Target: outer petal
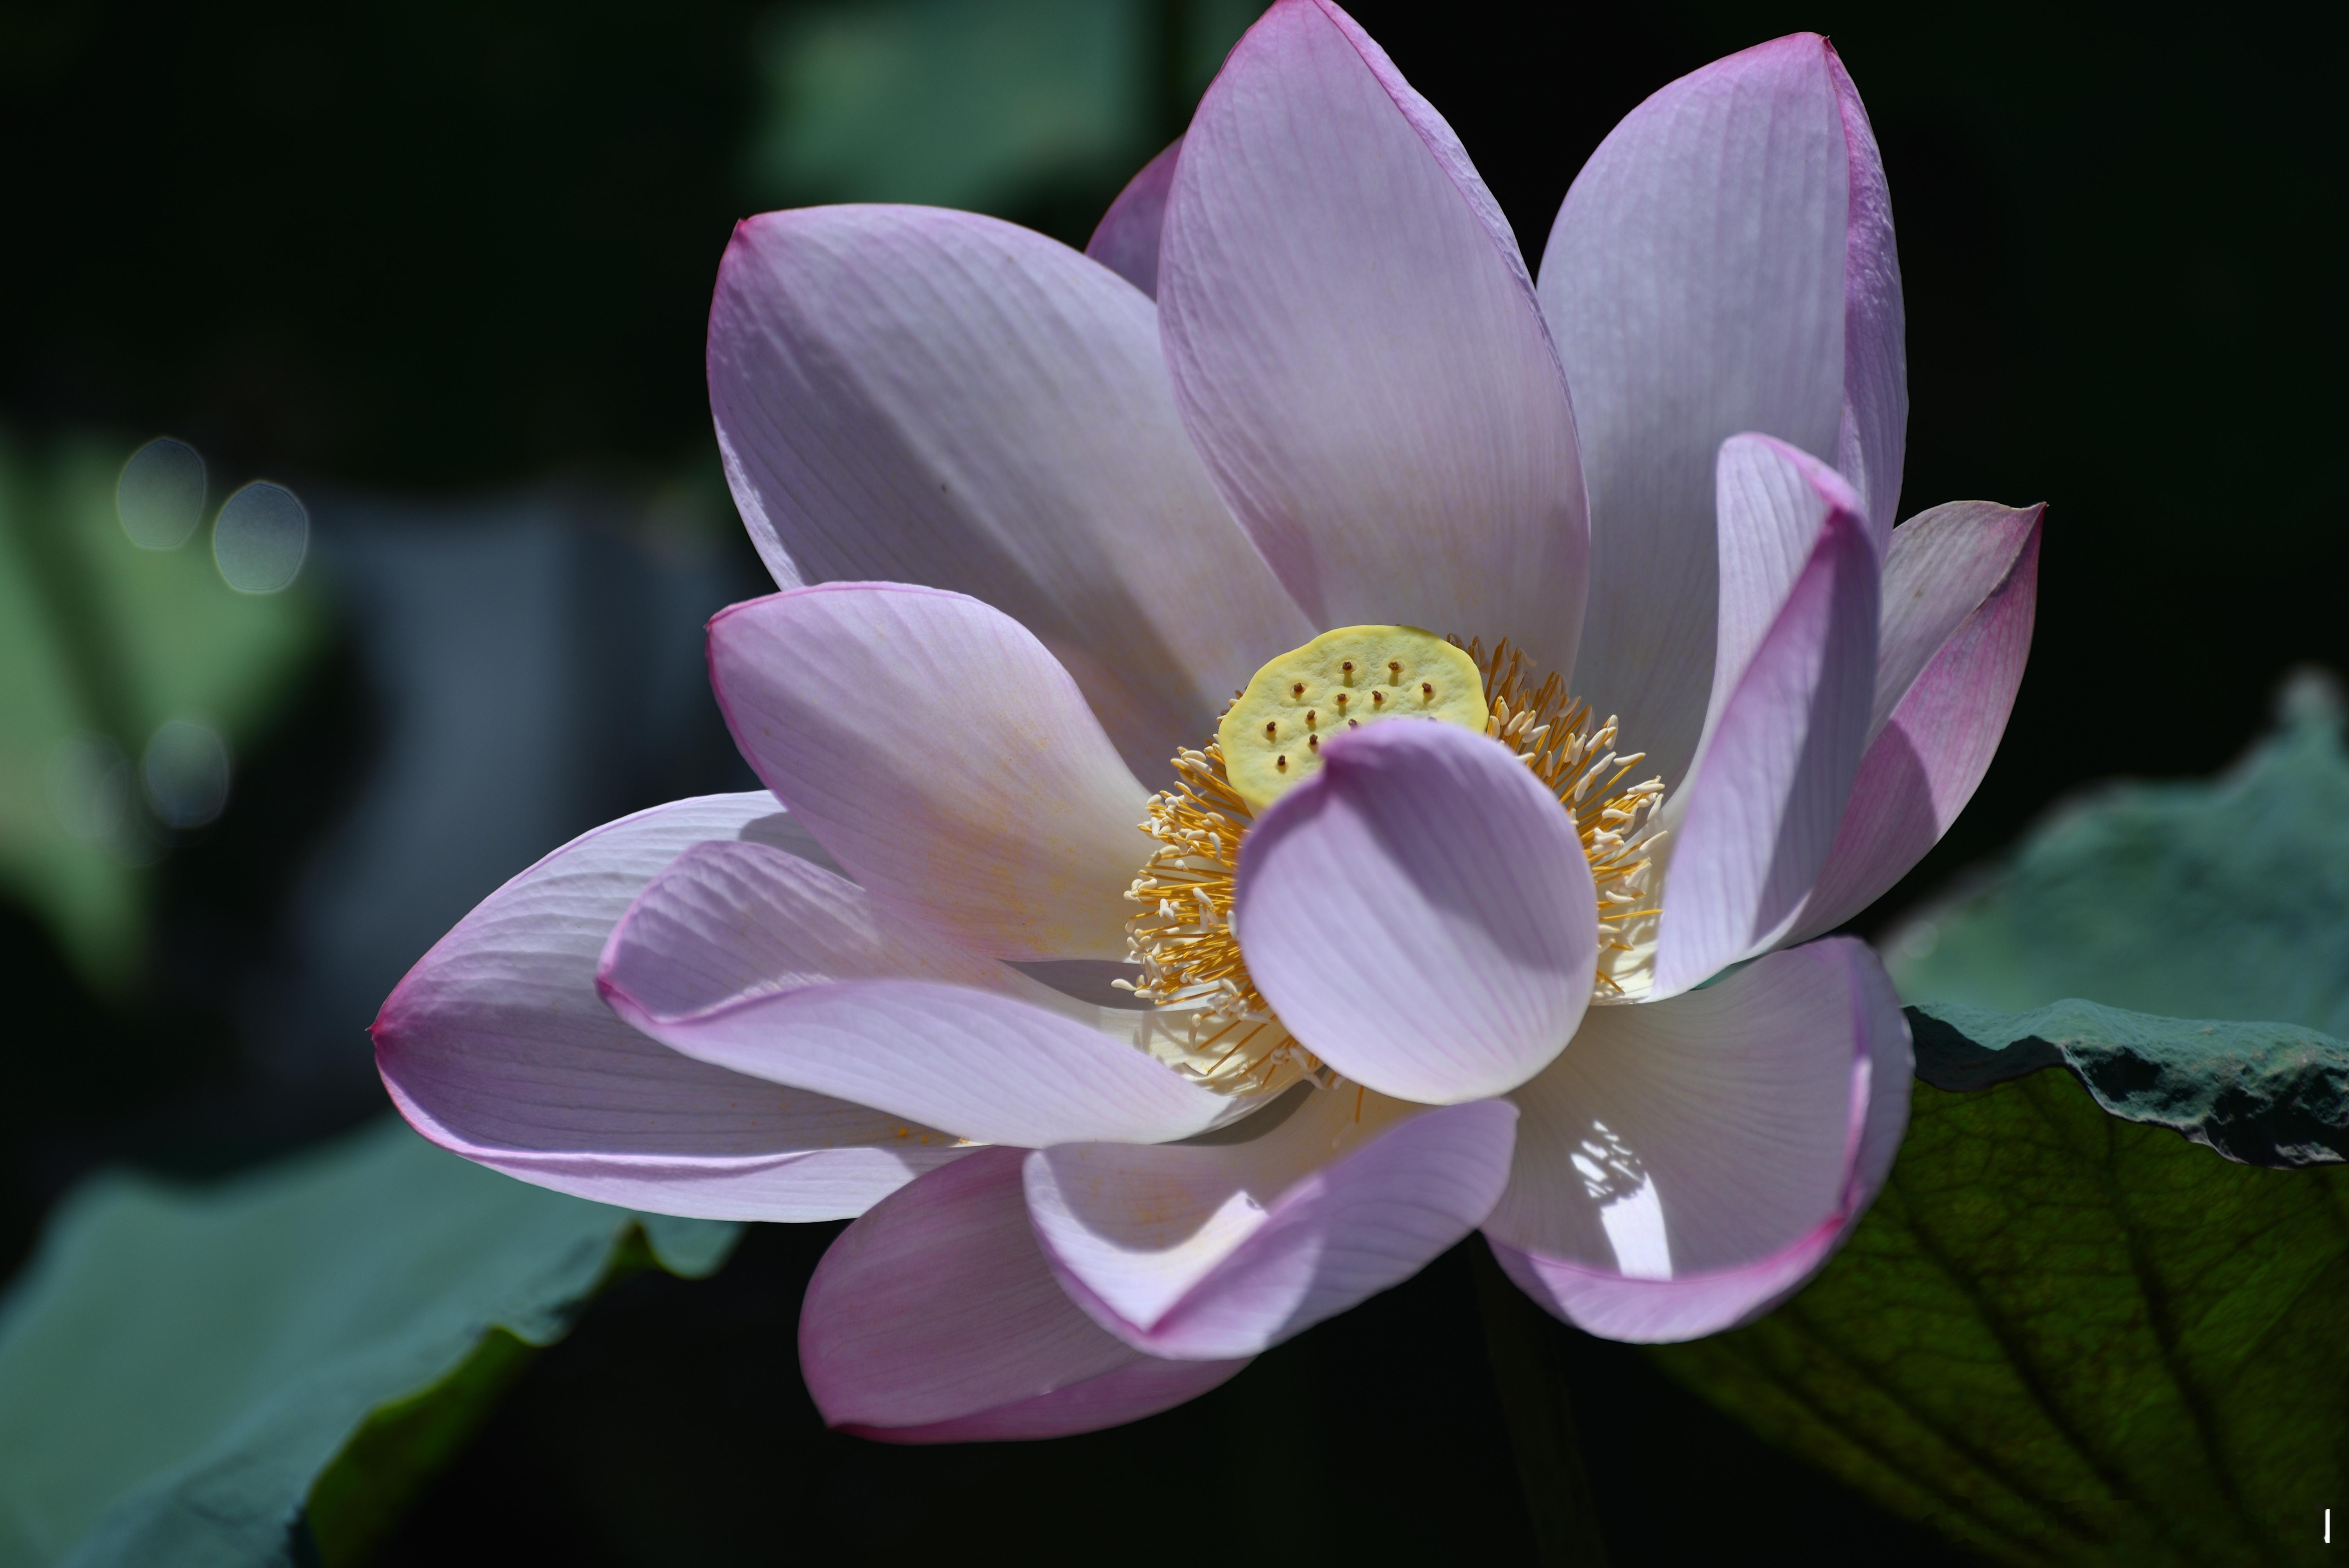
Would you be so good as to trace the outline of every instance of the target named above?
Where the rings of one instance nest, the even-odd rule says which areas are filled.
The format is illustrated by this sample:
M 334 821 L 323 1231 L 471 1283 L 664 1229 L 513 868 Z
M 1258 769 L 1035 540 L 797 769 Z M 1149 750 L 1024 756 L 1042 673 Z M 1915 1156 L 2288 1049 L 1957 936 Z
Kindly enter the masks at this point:
M 1183 141 L 1179 137 L 1139 171 L 1113 201 L 1088 242 L 1085 253 L 1155 299 L 1161 235 L 1165 207 Z
M 1887 891 L 1933 846 L 1970 799 L 1995 753 L 2023 676 L 2033 627 L 2042 507 L 2017 510 L 1975 502 L 1939 507 L 1897 528 L 1885 570 L 1882 641 L 1876 700 L 1877 724 L 1828 859 L 1795 927 L 1796 939 L 1839 926 Z
M 1872 953 L 1854 940 L 1835 939 L 1770 955 L 1713 986 L 1654 1006 L 1597 1009 L 1560 1062 L 1515 1096 L 1522 1110 L 1512 1181 L 1485 1229 L 1510 1276 L 1556 1315 L 1607 1337 L 1647 1342 L 1692 1338 L 1753 1320 L 1784 1299 L 1831 1255 L 1881 1186 L 1906 1124 L 1911 1068 L 1908 1031 L 1897 997 Z
M 1159 283 L 1163 333 L 1185 419 L 1224 493 L 1285 584 L 1318 624 L 1405 623 L 1489 637 L 1511 635 L 1550 668 L 1570 667 L 1582 611 L 1588 536 L 1573 421 L 1562 376 L 1509 229 L 1450 129 L 1342 11 L 1314 0 L 1281 0 L 1243 38 L 1205 98 L 1187 134 L 1166 212 Z
M 710 398 L 730 483 L 751 534 L 782 587 L 836 579 L 887 579 L 967 591 L 1029 625 L 1064 658 L 1133 769 L 1155 778 L 1177 747 L 1198 744 L 1229 695 L 1263 660 L 1312 634 L 1216 497 L 1176 418 L 1151 304 L 1100 265 L 1030 231 L 970 214 L 910 208 L 844 207 L 771 214 L 741 224 L 721 266 L 708 345 Z
M 1002 958 L 1123 957 L 1124 892 L 1150 846 L 1136 830 L 1145 794 L 1119 759 L 1067 672 L 1017 623 L 971 598 L 893 584 L 839 584 L 781 593 L 729 608 L 710 622 L 711 679 L 737 742 L 761 779 L 873 895 L 923 921 L 944 925 L 977 950 Z
M 1879 568 L 1862 518 L 1830 500 L 1804 567 L 1727 699 L 1689 782 L 1663 888 L 1652 995 L 1662 997 L 1694 986 L 1727 965 L 1774 945 L 1798 913 L 1825 860 L 1847 801 L 1864 744 L 1875 670 Z M 1834 476 L 1813 470 L 1827 485 Z
M 808 1388 L 828 1423 L 869 1437 L 905 1442 L 1050 1437 L 1121 1424 L 1179 1404 L 1228 1379 L 1246 1360 L 1167 1362 L 1143 1356 L 1098 1328 L 1069 1301 L 1048 1270 L 1028 1221 L 1016 1151 L 986 1150 L 877 1207 L 835 1240 L 810 1283 L 800 1321 L 800 1354 Z
M 815 1095 L 780 1093 L 771 1086 L 676 1054 L 616 1018 L 595 996 L 595 963 L 607 934 L 638 892 L 675 856 L 702 840 L 741 840 L 819 858 L 823 852 L 764 791 L 676 802 L 605 826 L 556 851 L 492 894 L 421 959 L 387 1000 L 372 1030 L 379 1069 L 396 1106 L 425 1137 L 472 1160 L 544 1187 L 655 1212 L 721 1218 L 811 1220 L 852 1216 L 920 1172 L 957 1158 L 957 1150 L 898 1136 L 903 1119 Z
M 1857 454 L 1855 480 L 1880 542 L 1897 502 L 1900 430 L 1905 421 L 1898 280 L 1880 169 L 1858 105 L 1824 39 L 1806 33 L 1749 49 L 1671 83 L 1629 115 L 1586 163 L 1561 208 L 1544 256 L 1539 293 L 1576 397 L 1590 499 L 1592 590 L 1576 687 L 1622 722 L 1669 779 L 1683 777 L 1696 748 L 1715 650 L 1714 454 L 1737 431 L 1764 431 L 1814 453 Z
M 1239 1142 L 1150 1148 L 1099 1143 L 1040 1150 L 1027 1160 L 1027 1194 L 1037 1233 L 1068 1293 L 1103 1327 L 1137 1349 L 1185 1359 L 1208 1359 L 1257 1353 L 1409 1277 L 1478 1225 L 1507 1181 L 1515 1109 L 1499 1099 L 1427 1110 L 1340 1088 L 1304 1091 L 1304 1103 L 1262 1135 Z
M 1494 740 L 1438 721 L 1395 720 L 1332 738 L 1319 775 L 1277 800 L 1243 841 L 1233 917 L 1251 976 L 1292 1034 L 1346 1077 L 1385 1094 L 1424 1103 L 1457 1103 L 1506 1091 L 1540 1070 L 1564 1047 L 1590 1001 L 1597 954 L 1597 899 L 1588 863 L 1568 816 L 1512 754 Z
M 1835 84 L 1848 168 L 1845 270 L 1845 402 L 1837 448 L 1837 465 L 1864 499 L 1879 546 L 1890 532 L 1900 497 L 1908 408 L 1905 348 L 1905 313 L 1887 181 L 1877 143 L 1856 87 L 1831 43 L 1824 45 L 1826 62 Z
M 1122 1039 L 1057 1009 L 967 987 L 911 981 L 873 980 L 802 986 L 676 1015 L 657 1012 L 621 990 L 606 990 L 614 1009 L 647 1033 L 687 1055 L 766 1079 L 876 1107 L 976 1141 L 1032 1147 L 1095 1138 L 1146 1143 L 1188 1137 L 1244 1113 L 1244 1104 L 1195 1085 Z

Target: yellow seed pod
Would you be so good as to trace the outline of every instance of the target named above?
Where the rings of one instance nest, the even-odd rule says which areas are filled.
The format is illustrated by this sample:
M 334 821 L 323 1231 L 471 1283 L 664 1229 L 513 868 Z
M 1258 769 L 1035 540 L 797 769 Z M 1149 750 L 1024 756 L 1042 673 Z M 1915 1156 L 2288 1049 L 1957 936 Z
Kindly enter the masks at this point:
M 1218 740 L 1229 782 L 1253 810 L 1260 812 L 1273 800 L 1319 769 L 1319 747 L 1348 729 L 1394 717 L 1437 718 L 1481 732 L 1487 719 L 1479 669 L 1465 651 L 1428 632 L 1405 625 L 1369 625 L 1337 628 L 1263 665 L 1219 723 Z

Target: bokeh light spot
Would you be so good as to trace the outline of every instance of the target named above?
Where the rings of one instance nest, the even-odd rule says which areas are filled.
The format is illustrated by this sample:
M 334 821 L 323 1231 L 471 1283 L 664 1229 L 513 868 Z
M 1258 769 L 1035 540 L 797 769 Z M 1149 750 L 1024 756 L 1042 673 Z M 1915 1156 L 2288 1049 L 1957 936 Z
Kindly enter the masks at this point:
M 158 820 L 175 829 L 197 828 L 218 818 L 227 800 L 230 780 L 230 758 L 224 738 L 209 725 L 191 719 L 172 719 L 160 726 L 149 740 L 141 760 L 140 776 L 148 803 Z
M 174 550 L 184 544 L 200 524 L 206 497 L 206 468 L 199 453 L 185 442 L 161 436 L 141 446 L 125 463 L 117 484 L 118 512 L 127 535 L 140 548 L 156 551 Z
M 256 481 L 241 488 L 224 502 L 213 529 L 213 553 L 220 573 L 232 588 L 246 593 L 272 593 L 293 583 L 306 555 L 310 522 L 305 508 L 290 490 L 268 481 Z

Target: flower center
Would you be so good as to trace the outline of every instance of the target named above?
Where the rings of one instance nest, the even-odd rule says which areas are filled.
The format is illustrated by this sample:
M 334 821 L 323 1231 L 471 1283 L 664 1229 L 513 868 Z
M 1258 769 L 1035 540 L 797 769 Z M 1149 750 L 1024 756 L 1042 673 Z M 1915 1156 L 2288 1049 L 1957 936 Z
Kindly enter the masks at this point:
M 1665 790 L 1661 778 L 1624 783 L 1645 753 L 1618 753 L 1616 718 L 1594 725 L 1588 706 L 1569 696 L 1554 672 L 1535 685 L 1527 660 L 1504 639 L 1491 650 L 1406 627 L 1350 627 L 1330 632 L 1263 666 L 1224 714 L 1216 741 L 1174 756 L 1175 785 L 1150 798 L 1141 829 L 1157 842 L 1125 896 L 1143 907 L 1128 920 L 1129 959 L 1142 969 L 1138 981 L 1116 983 L 1154 1006 L 1141 1037 L 1151 1053 L 1208 1087 L 1237 1094 L 1278 1088 L 1307 1076 L 1328 1079 L 1328 1069 L 1288 1032 L 1253 984 L 1230 923 L 1239 849 L 1258 811 L 1319 769 L 1321 738 L 1392 717 L 1421 717 L 1477 727 L 1511 748 L 1557 798 L 1574 823 L 1596 882 L 1600 936 L 1594 1003 L 1636 1000 L 1650 989 L 1656 925 L 1653 851 L 1665 836 L 1653 821 Z

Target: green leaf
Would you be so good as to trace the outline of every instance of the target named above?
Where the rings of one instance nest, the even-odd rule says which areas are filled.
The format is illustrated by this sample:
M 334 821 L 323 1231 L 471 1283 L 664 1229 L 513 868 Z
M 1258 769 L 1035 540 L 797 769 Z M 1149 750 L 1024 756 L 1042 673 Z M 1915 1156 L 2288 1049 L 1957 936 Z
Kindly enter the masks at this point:
M 1808 1457 L 1886 1504 L 2009 1563 L 2076 1564 L 2251 1564 L 2318 1561 L 2323 1508 L 2349 1507 L 2349 1168 L 2341 1164 L 2349 1062 L 2349 761 L 2332 683 L 2302 676 L 2285 691 L 2282 727 L 2217 780 L 2114 786 L 2057 811 L 2001 867 L 1912 922 L 1887 945 L 1917 1039 L 1920 1078 L 1909 1131 L 1886 1189 L 1834 1263 L 1787 1305 L 1748 1329 L 1655 1352 L 1664 1367 L 1782 1446 Z
M 2062 808 L 2029 835 L 2004 867 L 1903 925 L 1885 942 L 1886 959 L 1903 998 L 1913 1003 L 1951 1002 L 2015 1015 L 2074 997 L 2168 1018 L 2274 1020 L 2349 1039 L 2349 773 L 2339 697 L 2329 678 L 2310 671 L 2288 684 L 2281 701 L 2282 725 L 2218 779 L 2115 784 Z
M 1959 1091 L 1983 1088 L 2051 1066 L 2069 1068 L 2109 1114 L 2171 1129 L 2239 1162 L 2283 1167 L 2339 1162 L 2349 1156 L 2349 1047 L 2325 1035 L 2293 1025 L 2158 1018 L 2071 998 L 2016 1017 L 1947 1002 L 1907 1009 L 1915 1043 L 1917 1076 L 1937 1088 Z
M 519 1183 L 434 1148 L 390 1120 L 330 1148 L 212 1189 L 188 1191 L 127 1175 L 98 1179 L 68 1198 L 0 1312 L 0 1565 L 288 1563 L 305 1529 L 328 1564 L 360 1561 L 419 1485 L 480 1422 L 535 1347 L 559 1338 L 599 1283 L 655 1260 L 678 1273 L 706 1274 L 721 1263 L 735 1226 L 643 1217 Z
M 1887 1188 L 1833 1265 L 1789 1304 L 1750 1328 L 1654 1352 L 1665 1368 L 1777 1443 L 1810 1459 L 1878 1501 L 2002 1560 L 2018 1563 L 2227 1565 L 2313 1561 L 2323 1507 L 2349 1500 L 2349 1169 L 2276 1171 L 2231 1164 L 2164 1130 L 2108 1116 L 2069 1074 L 2041 1073 L 1974 1094 L 1917 1088 L 1909 1132 Z

